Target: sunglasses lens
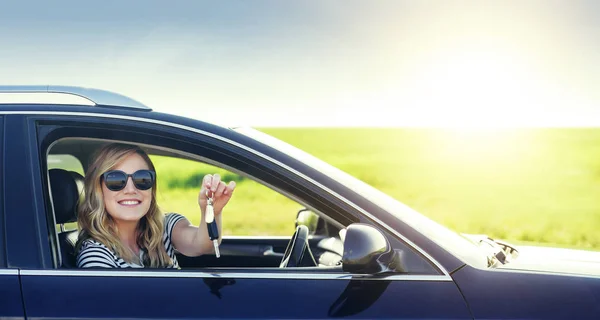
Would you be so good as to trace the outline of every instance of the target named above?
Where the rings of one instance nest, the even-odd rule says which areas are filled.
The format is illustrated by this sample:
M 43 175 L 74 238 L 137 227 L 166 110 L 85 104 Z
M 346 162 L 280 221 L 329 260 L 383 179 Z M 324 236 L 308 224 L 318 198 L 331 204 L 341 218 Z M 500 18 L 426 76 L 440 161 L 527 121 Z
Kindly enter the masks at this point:
M 112 191 L 118 191 L 124 188 L 126 184 L 127 180 L 127 176 L 122 172 L 116 171 L 109 171 L 111 172 L 107 172 L 104 176 L 104 181 L 107 188 Z
M 154 184 L 154 175 L 152 171 L 146 170 L 139 170 L 133 174 L 133 181 L 136 187 L 141 190 L 146 190 L 152 188 Z

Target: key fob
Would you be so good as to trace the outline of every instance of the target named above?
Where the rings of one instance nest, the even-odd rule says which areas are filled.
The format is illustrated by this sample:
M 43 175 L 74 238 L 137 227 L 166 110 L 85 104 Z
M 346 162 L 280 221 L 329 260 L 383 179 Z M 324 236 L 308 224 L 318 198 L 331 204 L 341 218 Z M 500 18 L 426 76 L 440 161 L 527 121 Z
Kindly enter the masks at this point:
M 218 227 L 214 215 L 213 200 L 210 196 L 207 201 L 207 205 L 205 215 L 205 221 L 207 225 L 209 239 L 213 241 L 215 252 L 216 257 L 219 258 L 220 254 L 218 240 L 219 236 L 218 231 Z

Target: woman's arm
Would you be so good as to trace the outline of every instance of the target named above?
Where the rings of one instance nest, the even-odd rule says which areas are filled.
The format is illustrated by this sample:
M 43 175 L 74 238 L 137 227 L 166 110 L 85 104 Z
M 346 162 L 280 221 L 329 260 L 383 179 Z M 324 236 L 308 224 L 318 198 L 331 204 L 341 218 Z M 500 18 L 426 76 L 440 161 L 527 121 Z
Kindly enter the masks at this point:
M 209 237 L 206 223 L 204 218 L 207 204 L 207 193 L 213 196 L 213 206 L 215 218 L 218 227 L 219 235 L 218 243 L 222 241 L 222 211 L 224 207 L 230 199 L 235 188 L 235 182 L 232 181 L 227 185 L 221 180 L 218 174 L 213 175 L 206 175 L 203 180 L 202 186 L 198 196 L 198 202 L 201 213 L 201 221 L 198 227 L 194 226 L 186 219 L 177 223 L 173 228 L 172 241 L 176 249 L 183 254 L 187 256 L 197 256 L 209 253 L 214 253 L 214 247 Z

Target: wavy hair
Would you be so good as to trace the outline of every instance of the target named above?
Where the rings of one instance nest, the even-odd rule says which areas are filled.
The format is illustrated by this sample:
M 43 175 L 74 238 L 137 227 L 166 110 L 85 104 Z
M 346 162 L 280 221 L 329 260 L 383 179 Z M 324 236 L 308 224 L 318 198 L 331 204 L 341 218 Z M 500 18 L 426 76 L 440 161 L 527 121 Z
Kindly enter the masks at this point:
M 143 158 L 151 170 L 155 171 L 155 167 L 146 152 L 137 146 L 119 143 L 112 143 L 101 148 L 95 155 L 86 172 L 84 185 L 85 195 L 84 200 L 78 207 L 78 216 L 79 238 L 77 244 L 77 250 L 81 249 L 81 244 L 88 239 L 92 239 L 103 244 L 124 260 L 131 263 L 138 259 L 133 251 L 123 245 L 119 239 L 117 227 L 113 219 L 107 211 L 103 199 L 103 192 L 101 181 L 102 174 L 114 168 L 124 159 L 133 154 L 138 154 Z M 167 253 L 163 243 L 164 216 L 157 205 L 156 198 L 156 184 L 151 191 L 152 195 L 151 203 L 148 211 L 139 221 L 136 230 L 136 242 L 140 249 L 144 251 L 143 260 L 144 265 L 157 268 L 170 266 L 173 262 Z

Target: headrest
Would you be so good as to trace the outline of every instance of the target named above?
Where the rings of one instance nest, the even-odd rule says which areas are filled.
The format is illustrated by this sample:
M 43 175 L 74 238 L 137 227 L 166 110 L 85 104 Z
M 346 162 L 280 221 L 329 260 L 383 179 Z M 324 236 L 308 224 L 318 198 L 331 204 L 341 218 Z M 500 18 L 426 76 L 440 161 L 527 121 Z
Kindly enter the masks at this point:
M 84 178 L 78 173 L 61 169 L 49 169 L 50 185 L 57 225 L 60 224 L 77 221 L 77 205 L 79 200 L 83 198 L 83 192 Z

